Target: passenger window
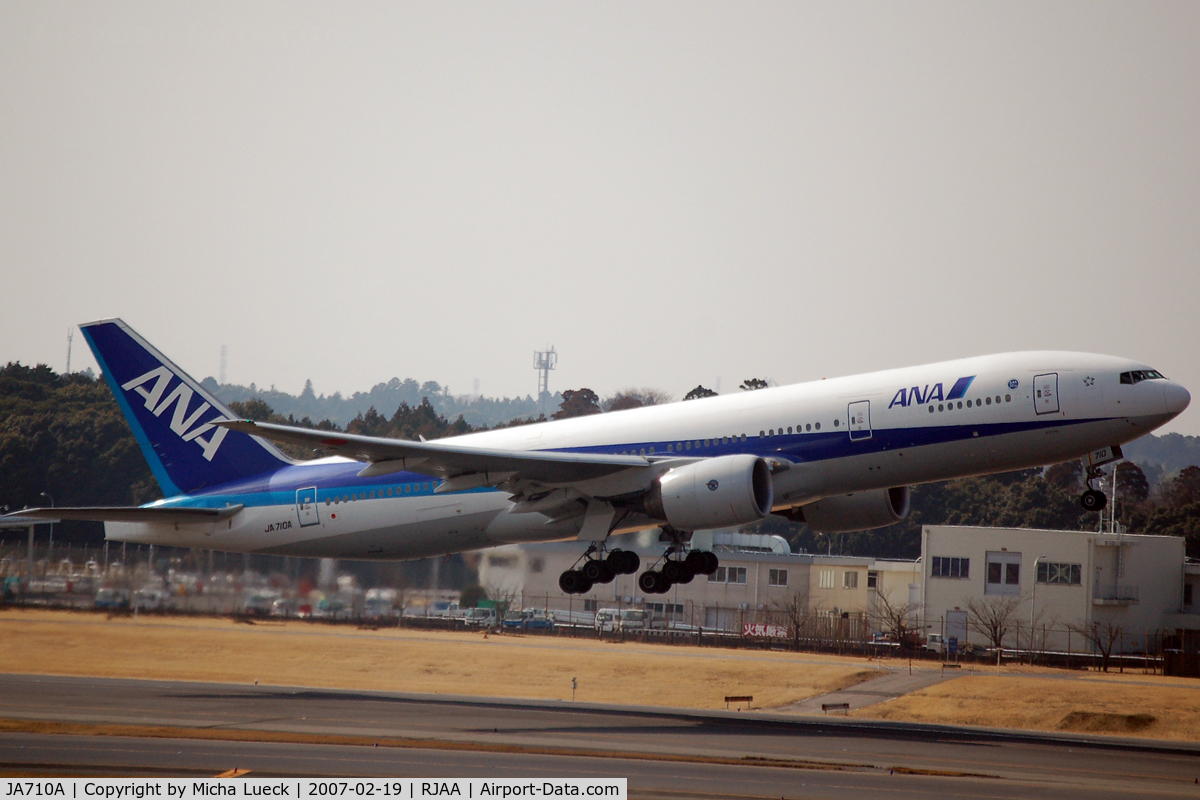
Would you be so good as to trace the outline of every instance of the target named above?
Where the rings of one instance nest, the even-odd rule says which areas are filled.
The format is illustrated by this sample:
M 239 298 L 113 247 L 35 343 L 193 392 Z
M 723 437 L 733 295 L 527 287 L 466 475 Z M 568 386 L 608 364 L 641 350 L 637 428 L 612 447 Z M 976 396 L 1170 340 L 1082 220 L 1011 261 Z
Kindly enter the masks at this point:
M 815 423 L 815 429 L 819 431 L 821 426 L 819 422 Z
M 761 430 L 760 431 L 759 437 L 761 438 L 765 438 L 765 431 Z
M 790 425 L 787 429 L 787 433 L 790 434 L 793 432 L 792 428 Z
M 673 445 L 669 444 L 668 443 L 668 447 L 667 452 L 669 453 L 673 452 Z
M 686 443 L 686 449 L 690 450 L 692 446 L 691 440 Z
M 998 405 L 1001 401 L 1001 400 L 1000 396 L 996 396 L 995 400 Z
M 1009 395 L 1005 395 L 1005 402 L 1011 402 L 1011 396 Z
M 986 398 L 986 402 L 989 406 L 992 402 L 991 397 L 987 397 L 989 398 Z
M 807 431 L 811 431 L 812 427 L 811 423 L 805 425 L 805 430 Z
M 944 411 L 944 409 L 943 404 L 939 404 L 938 407 L 938 411 L 940 412 Z
M 835 419 L 833 425 L 834 423 L 834 427 L 838 427 L 840 423 L 840 421 L 839 419 Z
M 962 409 L 963 408 L 963 404 L 962 401 L 958 401 L 957 403 L 957 407 L 958 409 Z

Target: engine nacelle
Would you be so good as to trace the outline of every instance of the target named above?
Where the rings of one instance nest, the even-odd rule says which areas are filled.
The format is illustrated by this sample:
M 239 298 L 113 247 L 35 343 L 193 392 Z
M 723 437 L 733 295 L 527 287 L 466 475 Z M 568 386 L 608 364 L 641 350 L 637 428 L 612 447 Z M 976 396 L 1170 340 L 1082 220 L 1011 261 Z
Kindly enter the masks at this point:
M 909 487 L 905 486 L 829 497 L 801 507 L 799 515 L 789 514 L 791 518 L 806 522 L 813 531 L 826 533 L 858 531 L 888 526 L 906 518 L 910 510 L 911 492 Z
M 773 488 L 769 465 L 762 459 L 746 453 L 703 460 L 671 470 L 657 481 L 645 497 L 645 510 L 653 518 L 665 520 L 677 530 L 686 531 L 711 529 L 745 524 L 761 520 L 772 510 Z

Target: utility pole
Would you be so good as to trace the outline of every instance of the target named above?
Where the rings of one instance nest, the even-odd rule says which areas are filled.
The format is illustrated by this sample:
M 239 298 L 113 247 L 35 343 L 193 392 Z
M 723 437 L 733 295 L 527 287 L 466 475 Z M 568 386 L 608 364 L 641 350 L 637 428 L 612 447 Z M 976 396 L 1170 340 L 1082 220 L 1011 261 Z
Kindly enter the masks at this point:
M 557 355 L 555 349 L 552 345 L 547 351 L 535 351 L 534 358 L 534 368 L 539 372 L 538 391 L 539 405 L 541 414 L 545 416 L 545 401 L 548 394 L 548 381 L 549 371 L 555 370 L 557 362 Z
M 70 365 L 71 363 L 71 357 L 73 334 L 73 329 L 68 327 L 68 333 L 67 337 L 68 341 L 66 361 L 66 374 L 70 375 L 71 371 Z

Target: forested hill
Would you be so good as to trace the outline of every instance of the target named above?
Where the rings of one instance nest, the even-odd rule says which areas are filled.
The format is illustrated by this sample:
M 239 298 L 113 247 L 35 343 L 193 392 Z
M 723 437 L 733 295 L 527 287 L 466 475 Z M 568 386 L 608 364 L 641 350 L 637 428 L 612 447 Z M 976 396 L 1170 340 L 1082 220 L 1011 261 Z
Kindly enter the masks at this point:
M 297 419 L 328 420 L 343 428 L 355 418 L 367 414 L 370 409 L 390 419 L 401 405 L 418 406 L 426 399 L 438 415 L 451 419 L 461 416 L 472 427 L 494 427 L 521 418 L 538 417 L 542 404 L 530 396 L 514 398 L 491 398 L 469 395 L 454 395 L 436 382 L 419 383 L 415 380 L 394 378 L 385 383 L 379 383 L 366 392 L 356 392 L 347 397 L 338 392 L 328 395 L 315 393 L 309 380 L 299 396 L 273 389 L 262 389 L 253 384 L 248 387 L 234 384 L 220 384 L 210 376 L 200 383 L 225 404 L 255 400 L 265 402 L 276 414 Z M 544 405 L 547 414 L 557 409 L 563 398 L 559 392 L 546 397 Z

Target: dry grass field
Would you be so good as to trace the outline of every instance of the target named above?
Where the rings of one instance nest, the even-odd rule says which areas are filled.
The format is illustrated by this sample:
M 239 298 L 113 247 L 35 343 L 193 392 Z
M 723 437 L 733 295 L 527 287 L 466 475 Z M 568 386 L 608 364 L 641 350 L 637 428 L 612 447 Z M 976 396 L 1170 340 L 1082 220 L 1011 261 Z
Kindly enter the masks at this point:
M 1162 739 L 1200 741 L 1200 681 L 1134 674 L 1064 673 L 1049 678 L 1047 669 L 1036 675 L 983 673 L 968 675 L 854 712 L 857 717 L 893 720 L 1084 733 L 1101 733 Z
M 757 707 L 778 706 L 857 683 L 876 674 L 864 661 L 781 653 L 756 653 L 539 636 L 389 629 L 372 631 L 299 622 L 262 622 L 252 625 L 219 618 L 113 617 L 90 613 L 11 609 L 0 612 L 0 672 L 210 681 L 430 693 L 570 700 L 572 678 L 578 678 L 577 700 L 688 708 L 723 708 L 725 695 L 753 695 Z
M 878 676 L 878 665 L 861 659 L 816 655 L 598 641 L 593 639 L 390 629 L 367 630 L 299 622 L 239 623 L 225 618 L 119 617 L 58 611 L 11 609 L 0 611 L 0 672 L 209 681 L 520 698 L 570 699 L 572 677 L 578 678 L 578 701 L 686 708 L 723 708 L 725 695 L 753 695 L 755 707 L 769 710 Z M 1200 741 L 1200 681 L 1130 673 L 1121 675 L 1007 666 L 1002 669 L 979 668 L 954 679 L 853 713 L 856 717 Z

